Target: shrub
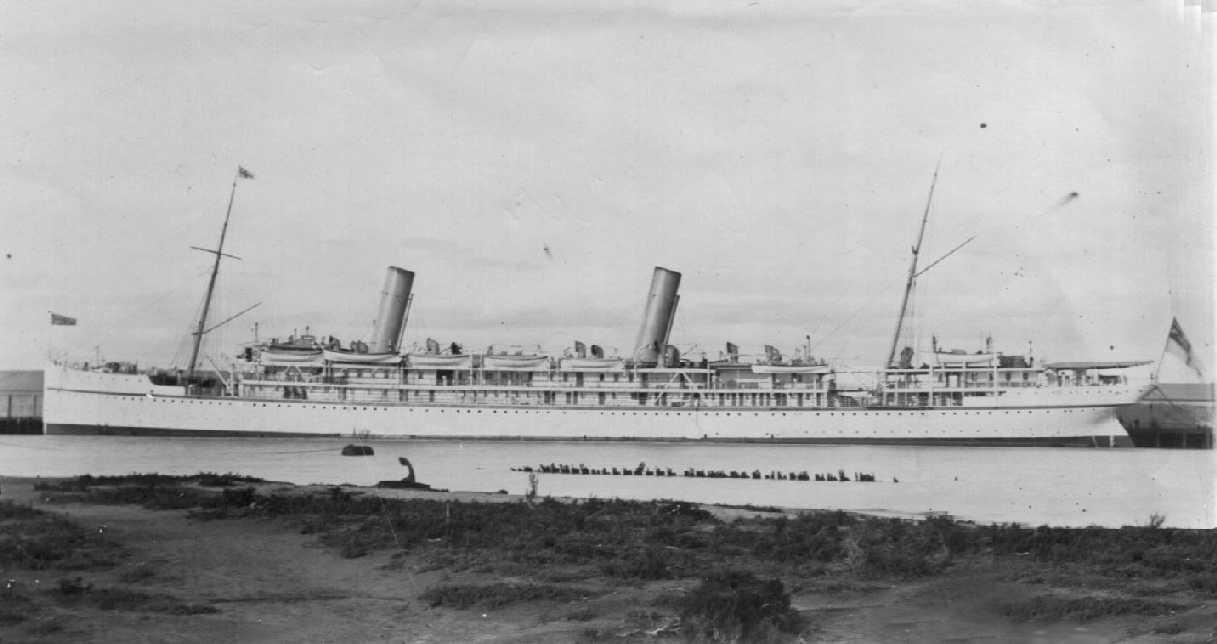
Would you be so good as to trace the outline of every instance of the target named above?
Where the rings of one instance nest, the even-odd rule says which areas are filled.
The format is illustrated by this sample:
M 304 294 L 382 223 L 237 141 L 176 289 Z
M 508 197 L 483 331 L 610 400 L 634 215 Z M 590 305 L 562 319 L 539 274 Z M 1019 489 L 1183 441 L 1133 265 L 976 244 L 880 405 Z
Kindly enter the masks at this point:
M 680 600 L 679 611 L 688 636 L 698 641 L 728 642 L 777 640 L 786 638 L 783 634 L 796 634 L 805 628 L 797 612 L 790 608 L 790 597 L 778 579 L 760 580 L 750 572 L 724 571 L 707 576 L 702 583 Z
M 30 506 L 19 504 L 9 501 L 0 501 L 0 520 L 19 520 L 30 519 L 40 517 L 45 515 L 45 513 Z
M 159 593 L 155 595 L 118 587 L 95 587 L 91 584 L 85 584 L 79 576 L 73 579 L 60 579 L 58 586 L 59 601 L 64 604 L 79 606 L 83 605 L 106 611 L 138 611 L 155 612 L 179 616 L 218 613 L 217 609 L 211 605 L 186 603 L 172 596 Z
M 585 599 L 598 593 L 586 588 L 539 584 L 520 584 L 496 583 L 487 585 L 448 585 L 431 588 L 419 597 L 433 607 L 442 606 L 461 609 L 477 606 L 481 608 L 492 609 L 519 602 L 536 601 L 555 601 L 566 602 Z
M 951 561 L 951 553 L 938 526 L 927 522 L 914 524 L 896 519 L 867 519 L 852 527 L 845 544 L 847 561 L 855 572 L 865 576 L 893 576 L 909 578 L 931 575 L 940 571 Z
M 256 497 L 255 488 L 251 487 L 244 487 L 235 489 L 223 489 L 221 498 L 224 505 L 240 508 L 244 508 L 250 506 L 254 501 Z
M 618 557 L 601 565 L 602 572 L 611 577 L 646 580 L 655 580 L 668 579 L 675 576 L 673 569 L 669 565 L 671 555 L 656 547 L 628 549 Z
M 242 475 L 232 473 L 218 474 L 210 472 L 202 472 L 192 477 L 200 486 L 209 487 L 229 487 L 241 483 L 260 483 L 265 481 L 261 478 Z
M 1186 605 L 1168 601 L 1132 598 L 1096 596 L 1076 597 L 1062 597 L 1051 595 L 1039 595 L 1028 600 L 1007 606 L 1004 612 L 1007 616 L 1021 620 L 1039 619 L 1053 621 L 1065 618 L 1084 622 L 1110 616 L 1136 615 L 1155 616 L 1167 615 L 1188 608 Z
M 87 530 L 62 516 L 0 501 L 0 515 L 5 517 L 0 528 L 0 566 L 11 566 L 35 570 L 45 569 L 53 565 L 65 569 L 83 569 L 112 566 L 121 549 L 104 537 L 101 530 Z

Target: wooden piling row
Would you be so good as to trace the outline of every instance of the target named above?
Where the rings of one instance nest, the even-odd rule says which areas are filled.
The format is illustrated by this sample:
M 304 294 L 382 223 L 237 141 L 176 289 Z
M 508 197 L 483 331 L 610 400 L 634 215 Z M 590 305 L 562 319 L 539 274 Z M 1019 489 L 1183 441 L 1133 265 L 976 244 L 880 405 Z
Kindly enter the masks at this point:
M 799 472 L 772 470 L 764 474 L 758 468 L 751 471 L 743 470 L 708 470 L 688 468 L 678 473 L 672 468 L 648 467 L 644 462 L 636 466 L 591 468 L 583 464 L 574 465 L 549 463 L 536 466 L 510 467 L 511 471 L 535 473 L 571 475 L 600 476 L 642 476 L 729 479 L 805 481 L 828 482 L 875 482 L 875 477 L 873 473 L 854 472 L 852 478 L 842 469 L 835 472 L 810 474 L 805 470 Z

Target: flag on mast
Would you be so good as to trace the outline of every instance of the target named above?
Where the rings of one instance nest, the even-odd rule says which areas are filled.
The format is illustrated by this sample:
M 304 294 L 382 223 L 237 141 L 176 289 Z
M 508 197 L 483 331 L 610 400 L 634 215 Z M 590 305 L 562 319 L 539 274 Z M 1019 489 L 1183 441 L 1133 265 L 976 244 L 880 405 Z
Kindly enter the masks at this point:
M 1203 378 L 1203 373 L 1198 360 L 1194 355 L 1190 341 L 1188 340 L 1176 318 L 1173 318 L 1167 341 L 1166 352 L 1175 356 L 1181 360 L 1199 376 Z
M 239 165 L 238 168 L 238 177 L 245 179 L 255 179 L 254 174 L 243 167 Z
M 51 326 L 75 326 L 77 322 L 76 318 L 62 315 L 53 312 L 49 312 L 51 317 L 50 322 Z

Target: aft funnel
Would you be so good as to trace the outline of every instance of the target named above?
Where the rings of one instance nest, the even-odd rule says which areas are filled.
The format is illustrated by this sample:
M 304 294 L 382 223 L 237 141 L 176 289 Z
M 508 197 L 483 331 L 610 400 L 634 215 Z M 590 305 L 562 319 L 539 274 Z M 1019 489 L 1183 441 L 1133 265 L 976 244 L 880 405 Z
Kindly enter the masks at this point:
M 681 274 L 662 267 L 655 267 L 650 288 L 645 304 L 642 323 L 636 339 L 633 357 L 636 364 L 653 366 L 659 363 L 663 351 L 667 344 L 679 298 L 678 291 Z
M 397 351 L 415 273 L 395 266 L 390 266 L 387 270 L 385 281 L 382 289 L 380 303 L 368 349 L 369 353 L 391 353 Z

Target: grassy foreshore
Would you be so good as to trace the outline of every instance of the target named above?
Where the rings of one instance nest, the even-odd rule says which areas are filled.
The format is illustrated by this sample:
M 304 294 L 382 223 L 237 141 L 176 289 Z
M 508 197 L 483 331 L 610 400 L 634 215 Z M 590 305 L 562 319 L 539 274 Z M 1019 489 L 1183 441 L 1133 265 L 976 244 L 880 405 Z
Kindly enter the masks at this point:
M 772 508 L 730 508 L 671 502 L 530 499 L 501 495 L 436 493 L 345 487 L 298 487 L 227 475 L 184 477 L 135 475 L 54 480 L 4 480 L 0 505 L 0 642 L 45 639 L 88 641 L 644 641 L 655 639 L 741 641 L 941 641 L 945 639 L 1210 641 L 1217 623 L 1217 534 L 1147 525 L 1116 530 L 979 526 L 943 517 L 912 521 L 830 512 L 785 512 Z

